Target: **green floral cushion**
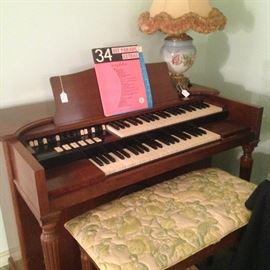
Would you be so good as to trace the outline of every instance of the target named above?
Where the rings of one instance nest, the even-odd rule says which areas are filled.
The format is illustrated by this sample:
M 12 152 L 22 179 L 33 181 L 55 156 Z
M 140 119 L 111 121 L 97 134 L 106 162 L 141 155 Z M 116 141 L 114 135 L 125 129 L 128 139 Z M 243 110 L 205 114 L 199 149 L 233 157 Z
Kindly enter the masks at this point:
M 251 213 L 245 208 L 244 203 L 256 186 L 219 169 L 211 168 L 203 170 L 195 171 L 175 178 L 123 197 L 101 206 L 71 220 L 64 225 L 101 270 L 159 270 L 168 268 L 204 248 L 219 241 L 226 235 L 243 226 L 248 222 Z

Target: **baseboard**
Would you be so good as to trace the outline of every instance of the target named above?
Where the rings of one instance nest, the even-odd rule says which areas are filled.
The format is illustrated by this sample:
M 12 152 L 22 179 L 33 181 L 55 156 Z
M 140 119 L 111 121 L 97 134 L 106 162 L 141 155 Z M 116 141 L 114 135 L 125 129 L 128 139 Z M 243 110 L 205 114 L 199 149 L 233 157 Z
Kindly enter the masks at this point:
M 0 267 L 2 267 L 8 265 L 9 252 L 8 250 L 6 251 L 0 252 Z

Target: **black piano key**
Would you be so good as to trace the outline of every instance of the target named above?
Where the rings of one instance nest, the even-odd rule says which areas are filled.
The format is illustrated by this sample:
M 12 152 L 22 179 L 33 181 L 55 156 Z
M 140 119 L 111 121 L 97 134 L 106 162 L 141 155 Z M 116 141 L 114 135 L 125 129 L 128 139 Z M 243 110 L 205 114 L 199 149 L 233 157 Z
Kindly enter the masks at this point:
M 168 143 L 173 144 L 175 143 L 174 139 L 169 135 L 171 134 L 169 134 L 164 131 L 160 131 L 159 133 L 160 137 L 167 141 Z
M 179 107 L 181 106 L 173 108 L 180 114 L 184 114 L 187 112 Z
M 129 153 L 123 149 L 120 149 L 119 147 L 118 151 L 127 158 L 130 158 L 131 157 Z
M 123 123 L 119 120 L 120 121 L 115 121 L 113 122 L 121 128 L 121 129 L 125 129 L 126 127 L 124 123 Z
M 121 152 L 116 149 L 113 149 L 112 151 L 116 156 L 122 160 L 126 159 L 125 158 L 124 154 L 123 156 Z
M 118 149 L 118 146 L 117 148 L 116 144 L 112 144 L 107 146 L 108 150 L 109 151 L 111 152 L 119 158 L 121 159 L 125 159 L 125 158 L 120 152 Z
M 165 138 L 161 136 L 157 136 L 157 138 L 156 139 L 167 145 L 170 145 L 171 144 L 168 139 Z
M 137 122 L 139 124 L 143 124 L 143 121 L 139 119 L 137 118 L 139 117 L 134 117 L 133 120 Z
M 98 153 L 96 156 L 98 158 L 103 162 L 106 164 L 110 164 L 110 161 L 102 154 Z
M 180 108 L 185 110 L 189 112 L 195 111 L 194 110 L 194 109 L 187 105 L 181 105 Z
M 162 113 L 163 112 L 157 111 L 159 112 L 155 112 L 154 115 L 156 115 L 164 119 L 169 118 L 167 116 Z
M 170 144 L 175 144 L 177 141 L 169 134 L 164 134 L 163 137 L 164 139 L 168 140 L 168 142 L 172 143 Z
M 198 108 L 196 109 L 201 109 L 206 108 L 199 102 L 194 102 L 196 103 L 192 103 L 192 106 Z
M 163 145 L 154 139 L 151 141 L 159 148 L 163 148 Z M 158 138 L 157 137 L 157 139 L 158 139 Z
M 139 152 L 131 146 L 130 145 L 126 145 L 125 148 L 126 148 L 131 152 L 136 155 L 139 155 Z
M 145 152 L 149 152 L 150 150 L 140 142 L 138 141 L 136 141 L 138 147 L 139 147 Z
M 90 160 L 91 159 L 100 166 L 104 166 L 104 164 L 100 159 L 93 155 L 94 156 L 90 156 Z
M 202 136 L 204 134 L 200 129 L 196 127 L 194 127 L 190 128 L 200 136 Z
M 144 115 L 153 121 L 159 120 L 159 117 L 155 115 L 154 115 L 151 113 L 148 113 L 144 114 Z
M 187 140 L 187 138 L 181 134 L 179 134 L 179 133 L 175 131 L 171 131 L 171 133 L 175 136 L 179 138 L 179 140 L 182 139 L 183 140 Z
M 188 139 L 192 139 L 192 138 L 194 135 L 189 132 L 189 131 L 185 129 L 185 130 L 182 131 L 182 132 Z
M 201 133 L 205 135 L 206 134 L 208 133 L 204 130 L 200 128 L 197 129 L 201 132 Z
M 108 124 L 114 128 L 114 129 L 118 130 L 122 129 L 118 126 L 120 125 L 118 125 L 113 122 L 112 122 Z
M 209 108 L 210 106 L 210 105 L 204 102 L 201 102 L 202 105 L 206 107 L 204 108 Z
M 134 119 L 130 118 L 128 118 L 124 120 L 126 121 L 133 125 L 138 126 L 138 124 L 135 120 L 134 122 Z
M 201 135 L 201 133 L 197 131 L 198 130 L 194 127 L 190 126 L 186 128 L 185 131 L 194 136 L 197 137 Z
M 159 148 L 153 141 L 146 138 L 139 140 L 141 141 L 145 144 L 151 148 L 155 150 Z
M 181 139 L 185 140 L 193 138 L 191 136 L 183 133 L 183 132 L 176 129 L 177 130 L 174 130 L 176 136 L 180 138 Z
M 118 122 L 119 122 L 124 125 L 124 126 L 128 128 L 129 126 L 130 128 L 130 124 L 126 122 L 123 120 L 118 120 Z
M 169 117 L 173 116 L 168 112 L 165 111 L 167 110 L 163 110 L 162 113 L 168 117 Z
M 108 159 L 112 162 L 116 162 L 115 158 L 112 156 L 107 152 L 103 152 L 102 154 Z
M 168 133 L 168 134 L 172 140 L 176 143 L 178 143 L 180 141 L 179 138 L 175 137 L 173 133 Z M 167 132 L 166 131 L 166 133 L 167 133 Z
M 152 121 L 147 117 L 148 116 L 142 115 L 138 117 L 136 117 L 142 119 L 144 121 L 149 123 L 150 122 Z
M 178 115 L 178 112 L 172 108 L 169 108 L 164 111 L 171 113 L 169 114 L 171 114 L 175 116 Z
M 151 150 L 149 148 L 142 143 L 140 143 L 139 145 L 142 149 L 143 147 L 143 149 L 145 152 L 149 152 Z
M 144 152 L 144 150 L 135 143 L 137 142 L 133 142 L 130 146 L 137 150 L 138 152 L 143 154 Z

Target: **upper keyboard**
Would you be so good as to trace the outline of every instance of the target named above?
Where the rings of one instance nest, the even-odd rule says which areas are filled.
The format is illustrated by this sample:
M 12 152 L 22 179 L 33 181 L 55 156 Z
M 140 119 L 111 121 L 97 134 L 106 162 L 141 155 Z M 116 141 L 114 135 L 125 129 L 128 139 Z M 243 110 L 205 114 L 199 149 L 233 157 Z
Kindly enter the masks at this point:
M 180 123 L 194 119 L 206 116 L 220 112 L 224 109 L 223 108 L 200 101 L 189 104 L 180 105 L 168 108 L 167 109 L 143 114 L 135 117 L 131 117 L 120 120 L 114 121 L 107 124 L 106 129 L 110 132 L 122 138 L 150 131 L 156 129 Z

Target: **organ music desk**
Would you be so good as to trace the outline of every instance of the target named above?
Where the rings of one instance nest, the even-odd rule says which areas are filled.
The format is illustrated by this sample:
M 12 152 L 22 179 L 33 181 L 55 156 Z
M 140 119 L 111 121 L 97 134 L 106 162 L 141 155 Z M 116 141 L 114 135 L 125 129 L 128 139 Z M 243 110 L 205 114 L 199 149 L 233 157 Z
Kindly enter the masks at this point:
M 262 112 L 261 108 L 220 97 L 213 89 L 194 85 L 191 90 L 195 94 L 187 99 L 179 98 L 167 74 L 166 63 L 147 64 L 154 105 L 152 109 L 134 112 L 111 117 L 105 117 L 102 110 L 94 69 L 88 70 L 73 74 L 62 76 L 64 87 L 68 89 L 69 103 L 62 104 L 59 97 L 61 88 L 59 77 L 50 78 L 56 104 L 50 102 L 23 107 L 21 110 L 11 109 L 1 113 L 0 134 L 8 177 L 16 219 L 16 224 L 19 236 L 23 267 L 19 268 L 14 260 L 10 258 L 11 269 L 40 270 L 61 270 L 80 269 L 80 261 L 78 248 L 62 226 L 66 221 L 100 204 L 122 195 L 190 170 L 211 165 L 211 155 L 240 146 L 244 149 L 240 162 L 240 176 L 248 181 L 252 167 L 252 152 L 259 139 Z M 237 232 L 228 236 L 223 241 L 196 254 L 186 261 L 186 266 L 201 259 L 205 254 L 209 256 L 226 244 L 231 246 L 238 236 Z M 7 237 L 11 233 L 7 227 Z

